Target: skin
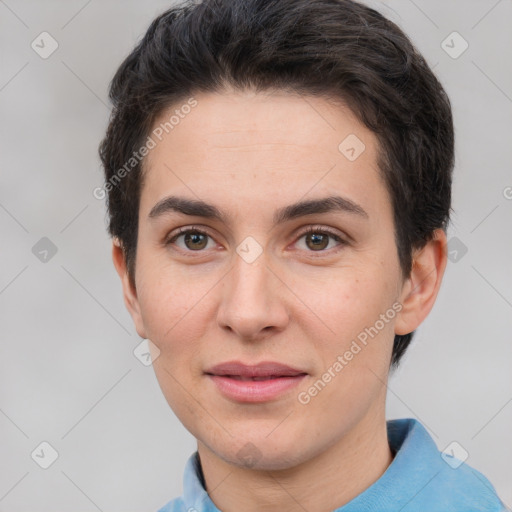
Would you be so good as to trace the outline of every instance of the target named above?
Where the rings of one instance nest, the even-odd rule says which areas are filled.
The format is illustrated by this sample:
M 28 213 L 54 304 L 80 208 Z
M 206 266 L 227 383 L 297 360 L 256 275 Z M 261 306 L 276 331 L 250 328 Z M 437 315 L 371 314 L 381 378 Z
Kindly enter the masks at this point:
M 433 307 L 446 265 L 446 235 L 441 229 L 423 249 L 415 252 L 411 276 L 402 276 L 395 243 L 391 201 L 377 167 L 378 140 L 346 107 L 323 98 L 291 95 L 280 91 L 262 93 L 229 91 L 195 95 L 198 105 L 145 157 L 145 181 L 141 192 L 135 277 L 132 287 L 120 244 L 114 239 L 113 260 L 123 284 L 124 299 L 139 335 L 152 341 L 161 352 L 153 364 L 161 389 L 175 414 L 196 439 L 208 493 L 220 511 L 330 511 L 349 502 L 379 478 L 394 459 L 387 441 L 385 411 L 386 389 L 394 334 L 406 334 L 417 328 Z M 204 371 L 211 366 L 232 359 L 252 364 L 262 361 L 278 361 L 308 373 L 298 387 L 267 403 L 240 403 L 225 398 Z M 359 333 L 376 322 L 396 302 L 403 308 L 308 404 L 299 403 L 298 393 L 309 389 L 350 346 Z M 272 226 L 274 210 L 300 200 L 323 198 L 332 195 L 345 196 L 362 207 L 369 217 L 338 211 L 305 216 Z M 148 214 L 159 201 L 171 194 L 210 202 L 231 216 L 228 223 L 170 212 L 151 219 Z M 200 251 L 182 235 L 171 246 L 165 243 L 179 227 L 199 226 L 209 234 Z M 355 134 L 367 147 L 355 161 L 349 161 L 337 148 L 349 134 Z M 346 244 L 330 238 L 318 249 L 302 231 L 310 226 L 332 229 Z M 235 250 L 248 235 L 256 239 L 263 251 L 253 263 L 247 263 Z M 251 449 L 255 460 L 247 464 L 237 452 Z M 175 106 L 155 123 L 168 119 Z

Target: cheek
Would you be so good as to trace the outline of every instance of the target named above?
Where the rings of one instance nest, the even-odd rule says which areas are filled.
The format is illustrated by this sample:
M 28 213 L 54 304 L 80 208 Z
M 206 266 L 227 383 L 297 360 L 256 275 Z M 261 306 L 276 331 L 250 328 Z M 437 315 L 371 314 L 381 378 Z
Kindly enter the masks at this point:
M 190 394 L 196 395 L 194 392 L 201 376 L 199 364 L 201 351 L 200 347 L 204 334 L 205 297 L 201 300 L 205 292 L 202 288 L 192 286 L 190 282 L 161 271 L 153 273 L 153 278 L 146 273 L 140 277 L 146 283 L 139 292 L 139 301 L 143 320 L 147 336 L 160 350 L 159 357 L 153 362 L 153 368 L 163 394 L 169 405 L 188 429 L 193 429 L 196 421 L 197 411 Z
M 305 279 L 296 282 L 296 287 L 294 291 L 307 307 L 307 315 L 295 318 L 298 322 L 303 321 L 305 329 L 309 322 L 309 329 L 314 322 L 325 336 L 346 341 L 353 338 L 367 327 L 374 324 L 392 305 L 394 300 L 392 280 L 382 281 L 382 273 L 378 268 L 348 268 L 333 269 L 325 279 L 317 280 Z M 386 327 L 379 330 L 387 330 L 388 323 Z
M 392 279 L 383 282 L 380 271 L 369 266 L 366 270 L 346 269 L 342 272 L 338 271 L 337 276 L 325 282 L 325 286 L 313 294 L 314 287 L 303 285 L 309 290 L 310 304 L 316 315 L 308 315 L 301 327 L 315 346 L 315 354 L 319 359 L 316 377 L 329 382 L 316 403 L 320 410 L 332 403 L 346 411 L 364 409 L 375 396 L 382 391 L 381 381 L 385 380 L 389 367 L 394 336 L 394 320 L 396 313 L 392 306 L 394 300 Z
M 139 275 L 141 285 L 138 289 L 138 296 L 142 319 L 148 338 L 157 345 L 161 352 L 160 357 L 174 361 L 184 357 L 188 351 L 193 350 L 195 341 L 201 338 L 201 323 L 199 319 L 204 312 L 205 301 L 206 297 L 201 300 L 205 293 L 204 286 L 194 286 L 194 283 L 168 268 L 166 269 L 156 265 L 147 267 Z
M 394 336 L 394 319 L 397 313 L 393 308 L 393 284 L 369 277 L 373 274 L 369 272 L 333 281 L 325 288 L 325 293 L 317 294 L 313 302 L 315 310 L 321 318 L 321 322 L 317 320 L 305 321 L 303 328 L 308 330 L 308 337 L 315 345 L 315 354 L 320 360 L 314 382 L 309 382 L 309 388 L 302 390 L 311 396 L 321 389 L 313 400 L 316 411 L 339 411 L 345 411 L 347 421 L 363 413 L 383 390 L 382 382 L 386 380 L 390 362 Z M 327 335 L 319 336 L 319 330 L 313 326 L 322 324 Z
M 215 283 L 211 273 L 198 271 L 200 266 L 186 268 L 172 261 L 164 252 L 141 247 L 137 259 L 137 293 L 145 326 L 155 338 L 162 338 L 166 333 L 170 333 L 183 322 L 187 320 L 190 313 L 201 308 L 204 302 L 208 297 L 204 295 L 212 288 Z

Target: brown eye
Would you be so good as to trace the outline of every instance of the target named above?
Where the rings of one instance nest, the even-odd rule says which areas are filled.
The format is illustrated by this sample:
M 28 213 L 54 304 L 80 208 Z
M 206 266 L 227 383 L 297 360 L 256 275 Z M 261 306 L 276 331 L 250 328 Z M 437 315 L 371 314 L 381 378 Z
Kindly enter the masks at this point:
M 331 253 L 329 246 L 332 240 L 338 243 L 334 245 L 333 249 L 339 248 L 348 244 L 340 236 L 325 228 L 315 227 L 310 228 L 299 236 L 299 240 L 305 239 L 305 242 L 302 248 L 308 252 L 327 253 Z
M 197 229 L 184 229 L 171 238 L 166 243 L 166 245 L 175 245 L 184 251 L 201 251 L 206 248 L 211 237 L 206 233 Z M 176 243 L 180 239 L 184 240 L 180 243 Z
M 323 233 L 312 233 L 306 235 L 306 245 L 311 249 L 316 250 L 318 249 L 323 250 L 328 246 L 329 242 L 330 235 Z
M 207 240 L 208 236 L 202 233 L 192 232 L 193 233 L 188 233 L 184 235 L 184 242 L 186 246 L 192 250 L 199 250 L 205 248 L 207 244 Z

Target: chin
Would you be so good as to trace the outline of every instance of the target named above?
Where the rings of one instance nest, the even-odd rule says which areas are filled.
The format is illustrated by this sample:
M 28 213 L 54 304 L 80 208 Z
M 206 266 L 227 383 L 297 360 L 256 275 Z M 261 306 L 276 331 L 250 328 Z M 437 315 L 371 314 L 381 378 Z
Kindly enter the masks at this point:
M 203 441 L 216 456 L 222 459 L 227 463 L 241 468 L 264 471 L 275 470 L 285 470 L 297 466 L 308 458 L 303 451 L 303 447 L 299 438 L 285 432 L 286 436 L 279 437 L 271 440 L 272 434 L 268 438 L 266 433 L 259 431 L 247 436 L 239 435 L 235 438 L 227 437 L 222 444 L 218 444 L 218 439 L 211 443 Z M 286 437 L 287 443 L 283 442 Z

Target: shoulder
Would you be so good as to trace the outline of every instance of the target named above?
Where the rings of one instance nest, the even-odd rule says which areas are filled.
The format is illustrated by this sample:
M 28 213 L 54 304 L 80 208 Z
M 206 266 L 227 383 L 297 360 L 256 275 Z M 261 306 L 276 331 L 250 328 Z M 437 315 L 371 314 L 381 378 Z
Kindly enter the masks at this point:
M 438 475 L 436 486 L 436 490 L 438 495 L 440 504 L 449 504 L 456 503 L 458 508 L 455 510 L 478 510 L 484 512 L 502 512 L 506 510 L 494 487 L 488 479 L 480 472 L 471 466 L 464 462 L 457 465 L 460 461 L 456 461 L 453 467 L 448 464 Z
M 450 449 L 451 445 L 441 452 L 432 438 L 425 428 L 419 421 L 411 419 L 401 419 L 388 422 L 388 433 L 390 444 L 398 453 L 390 468 L 389 476 L 402 479 L 406 482 L 408 488 L 402 488 L 405 494 L 413 492 L 403 511 L 416 510 L 432 510 L 433 505 L 438 510 L 461 512 L 476 510 L 483 512 L 502 512 L 506 510 L 490 481 L 481 473 L 465 462 L 468 453 L 459 445 Z
M 194 509 L 187 509 L 186 506 L 181 497 L 180 498 L 176 498 L 170 501 L 156 512 L 194 512 Z

